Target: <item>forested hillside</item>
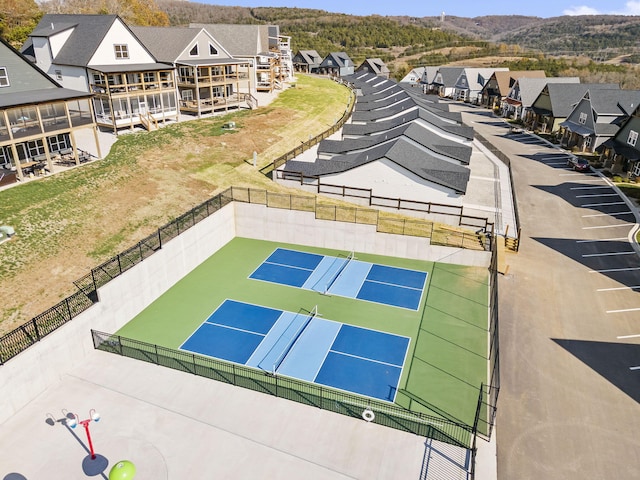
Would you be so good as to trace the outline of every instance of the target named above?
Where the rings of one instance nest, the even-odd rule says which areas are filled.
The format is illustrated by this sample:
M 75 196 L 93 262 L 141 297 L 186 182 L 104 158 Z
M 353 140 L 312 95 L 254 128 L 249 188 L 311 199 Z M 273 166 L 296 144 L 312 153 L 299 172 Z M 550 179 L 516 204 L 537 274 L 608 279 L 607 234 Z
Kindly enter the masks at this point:
M 374 16 L 359 17 L 313 9 L 274 7 L 255 8 L 211 5 L 189 1 L 161 0 L 50 0 L 38 3 L 33 0 L 3 0 L 0 4 L 0 35 L 19 47 L 44 13 L 117 13 L 130 25 L 165 25 L 180 26 L 196 23 L 278 24 L 283 34 L 291 36 L 293 50 L 314 49 L 323 57 L 330 52 L 344 51 L 358 64 L 368 57 L 378 57 L 385 61 L 396 79 L 403 77 L 410 69 L 420 66 L 456 63 L 472 66 L 508 66 L 512 68 L 544 69 L 548 75 L 566 75 L 579 76 L 585 81 L 603 81 L 620 83 L 624 88 L 640 88 L 640 80 L 635 64 L 640 58 L 640 17 L 626 16 L 593 16 L 544 18 L 521 16 L 488 16 L 469 18 L 451 16 L 418 18 L 405 16 L 390 17 Z

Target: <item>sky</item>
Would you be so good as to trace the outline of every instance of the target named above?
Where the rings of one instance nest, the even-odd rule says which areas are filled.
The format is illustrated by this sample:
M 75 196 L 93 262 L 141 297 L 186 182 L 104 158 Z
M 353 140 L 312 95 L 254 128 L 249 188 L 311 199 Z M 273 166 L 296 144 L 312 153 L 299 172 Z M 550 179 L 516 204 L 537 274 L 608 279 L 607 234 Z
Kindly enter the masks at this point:
M 534 1 L 492 0 L 487 1 L 469 0 L 459 0 L 450 4 L 446 2 L 435 2 L 416 0 L 297 0 L 291 1 L 281 0 L 190 0 L 195 2 L 219 5 L 253 7 L 291 7 L 319 9 L 331 12 L 355 15 L 384 15 L 422 17 L 438 16 L 443 12 L 447 15 L 462 17 L 473 17 L 489 15 L 522 15 L 544 17 L 552 17 L 566 15 L 592 15 L 597 14 L 640 15 L 640 0 L 629 1 L 621 0 L 542 0 Z

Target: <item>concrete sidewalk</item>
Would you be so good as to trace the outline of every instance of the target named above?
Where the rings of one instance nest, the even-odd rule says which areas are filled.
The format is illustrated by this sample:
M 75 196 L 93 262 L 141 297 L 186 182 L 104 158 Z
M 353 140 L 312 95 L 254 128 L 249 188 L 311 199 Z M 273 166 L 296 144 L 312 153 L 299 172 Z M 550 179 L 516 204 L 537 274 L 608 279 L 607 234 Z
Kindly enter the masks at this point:
M 127 459 L 137 466 L 136 480 L 183 479 L 262 479 L 293 478 L 316 479 L 398 479 L 439 478 L 466 479 L 463 469 L 467 451 L 417 436 L 352 418 L 151 364 L 99 351 L 91 351 L 83 365 L 60 377 L 60 381 L 3 424 L 0 439 L 0 478 L 33 480 L 46 478 L 50 480 L 105 476 L 116 462 Z M 100 422 L 90 422 L 90 430 L 97 457 L 91 461 L 84 429 L 80 426 L 72 430 L 64 425 L 69 412 L 76 413 L 81 420 L 88 418 L 91 408 L 102 414 Z

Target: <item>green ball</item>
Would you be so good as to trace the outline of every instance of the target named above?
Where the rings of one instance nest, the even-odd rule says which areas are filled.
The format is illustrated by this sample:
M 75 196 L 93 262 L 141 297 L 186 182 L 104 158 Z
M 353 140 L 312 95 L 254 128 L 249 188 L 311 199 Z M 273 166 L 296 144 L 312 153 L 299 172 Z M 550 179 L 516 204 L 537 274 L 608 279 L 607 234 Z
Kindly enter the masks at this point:
M 129 480 L 134 478 L 136 471 L 134 464 L 127 460 L 123 460 L 116 463 L 112 468 L 109 473 L 109 480 Z

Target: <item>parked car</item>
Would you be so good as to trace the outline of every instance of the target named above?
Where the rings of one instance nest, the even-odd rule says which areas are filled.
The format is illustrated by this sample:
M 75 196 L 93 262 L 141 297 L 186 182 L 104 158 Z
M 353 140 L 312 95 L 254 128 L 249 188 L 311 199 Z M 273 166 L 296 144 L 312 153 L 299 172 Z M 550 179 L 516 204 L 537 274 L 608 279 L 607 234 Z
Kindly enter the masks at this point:
M 589 162 L 585 159 L 580 157 L 575 157 L 573 156 L 568 159 L 567 165 L 574 170 L 582 172 L 590 170 L 590 166 Z

